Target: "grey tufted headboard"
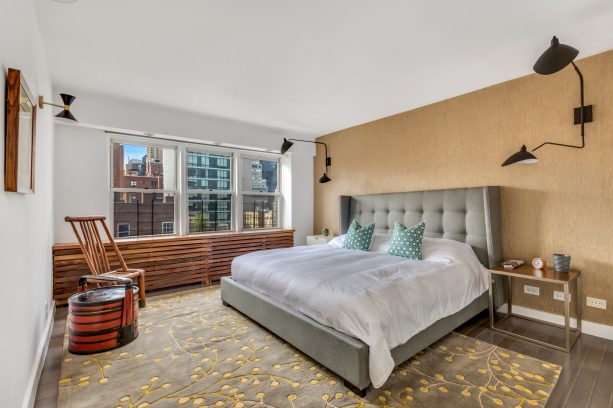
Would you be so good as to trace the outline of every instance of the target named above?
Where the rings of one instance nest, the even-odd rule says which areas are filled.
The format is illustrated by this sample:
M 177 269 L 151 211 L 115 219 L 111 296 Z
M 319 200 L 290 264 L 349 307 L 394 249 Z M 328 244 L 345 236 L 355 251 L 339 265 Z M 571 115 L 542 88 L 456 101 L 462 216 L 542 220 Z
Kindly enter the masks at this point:
M 375 222 L 375 232 L 391 233 L 396 221 L 410 226 L 424 220 L 426 224 L 426 237 L 451 239 L 469 243 L 484 266 L 491 268 L 502 261 L 501 240 L 500 187 L 489 187 L 467 188 L 351 196 L 340 196 L 340 232 L 345 234 L 353 218 L 363 225 Z

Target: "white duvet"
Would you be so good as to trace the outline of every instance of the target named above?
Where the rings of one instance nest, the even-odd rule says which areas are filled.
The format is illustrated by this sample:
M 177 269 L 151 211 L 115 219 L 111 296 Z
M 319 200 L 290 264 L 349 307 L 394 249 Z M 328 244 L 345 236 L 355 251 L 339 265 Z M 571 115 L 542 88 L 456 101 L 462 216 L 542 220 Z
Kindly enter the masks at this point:
M 320 323 L 359 339 L 369 346 L 369 365 L 371 382 L 377 388 L 383 385 L 393 370 L 394 364 L 390 350 L 403 343 L 438 320 L 462 309 L 487 290 L 487 271 L 480 263 L 469 245 L 445 239 L 424 239 L 424 261 L 417 261 L 388 255 L 384 252 L 368 252 L 344 249 L 329 245 L 287 248 L 255 252 L 235 258 L 232 264 L 232 278 L 306 315 Z

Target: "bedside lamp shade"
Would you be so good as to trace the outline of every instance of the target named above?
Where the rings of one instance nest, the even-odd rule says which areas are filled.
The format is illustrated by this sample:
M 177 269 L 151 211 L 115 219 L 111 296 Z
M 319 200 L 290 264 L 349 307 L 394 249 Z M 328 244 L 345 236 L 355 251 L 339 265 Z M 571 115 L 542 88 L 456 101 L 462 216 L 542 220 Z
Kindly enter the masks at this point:
M 320 177 L 318 181 L 323 184 L 324 183 L 330 182 L 331 180 L 327 175 L 325 172 L 322 177 Z
M 283 142 L 280 152 L 281 150 L 281 154 L 285 154 L 293 145 L 293 142 L 290 141 L 285 138 L 284 137 Z
M 530 164 L 537 163 L 538 159 L 532 153 L 528 152 L 526 147 L 527 146 L 523 145 L 520 150 L 509 157 L 502 165 L 503 167 L 508 165 L 517 163 L 522 164 Z
M 538 58 L 533 67 L 535 72 L 542 75 L 549 75 L 557 72 L 569 65 L 577 56 L 579 52 L 577 49 L 565 44 L 560 44 L 558 38 L 554 36 L 548 49 Z

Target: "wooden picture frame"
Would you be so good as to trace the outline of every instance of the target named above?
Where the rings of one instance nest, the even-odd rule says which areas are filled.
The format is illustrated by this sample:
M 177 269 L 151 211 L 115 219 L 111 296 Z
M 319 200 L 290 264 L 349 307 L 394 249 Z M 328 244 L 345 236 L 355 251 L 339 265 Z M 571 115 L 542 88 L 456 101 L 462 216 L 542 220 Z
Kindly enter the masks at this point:
M 9 68 L 7 73 L 6 92 L 5 131 L 5 192 L 34 193 L 35 175 L 34 167 L 35 159 L 36 122 L 37 104 L 20 70 Z

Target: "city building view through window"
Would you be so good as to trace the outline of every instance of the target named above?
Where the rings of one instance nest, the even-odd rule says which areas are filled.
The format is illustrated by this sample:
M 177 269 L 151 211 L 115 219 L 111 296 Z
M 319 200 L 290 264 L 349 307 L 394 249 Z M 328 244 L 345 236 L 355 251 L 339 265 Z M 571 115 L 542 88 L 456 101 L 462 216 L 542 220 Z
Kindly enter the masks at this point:
M 113 213 L 114 231 L 116 237 L 126 237 L 169 234 L 175 234 L 176 158 L 176 150 L 172 148 L 152 147 L 113 143 L 112 162 Z
M 189 233 L 232 230 L 232 156 L 224 154 L 214 154 L 188 150 L 187 155 L 188 214 L 189 218 Z
M 279 191 L 278 176 L 279 170 L 277 161 L 246 158 L 242 158 L 242 175 L 241 179 L 242 193 L 242 201 L 243 229 L 272 228 L 278 227 L 278 211 L 279 199 L 278 195 Z
M 239 156 L 238 166 L 234 165 L 235 156 L 229 152 L 216 152 L 187 149 L 184 159 L 187 192 L 181 195 L 187 202 L 187 233 L 199 233 L 234 230 L 234 211 L 239 211 L 240 228 L 247 230 L 279 227 L 280 192 L 279 187 L 279 161 Z M 177 185 L 177 147 L 112 143 L 112 182 L 114 234 L 116 238 L 158 235 L 171 235 L 177 233 L 178 191 L 181 187 Z M 237 195 L 234 171 L 236 166 L 240 175 L 240 190 Z M 241 204 L 236 205 L 237 196 Z

